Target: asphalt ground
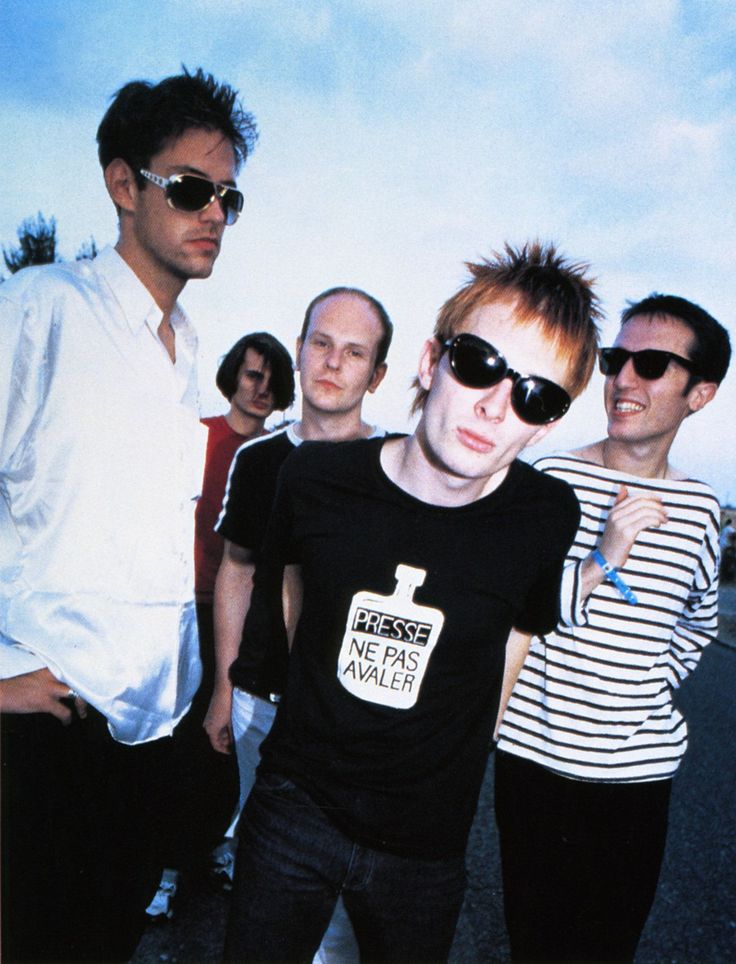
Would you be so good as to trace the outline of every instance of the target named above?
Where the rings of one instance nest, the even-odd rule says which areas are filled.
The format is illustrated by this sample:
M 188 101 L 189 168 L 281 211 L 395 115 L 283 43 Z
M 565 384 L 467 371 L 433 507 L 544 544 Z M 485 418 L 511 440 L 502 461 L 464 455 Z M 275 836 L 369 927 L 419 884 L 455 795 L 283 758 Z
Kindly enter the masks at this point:
M 736 585 L 721 587 L 719 642 L 707 647 L 697 671 L 680 690 L 678 701 L 689 722 L 690 746 L 674 783 L 667 848 L 656 899 L 636 957 L 636 964 L 734 964 L 736 960 Z M 493 758 L 491 757 L 468 847 L 468 889 L 451 956 L 452 964 L 500 963 L 509 961 L 503 915 L 497 840 L 492 809 Z M 229 897 L 208 881 L 183 881 L 176 899 L 174 919 L 149 924 L 132 964 L 206 964 L 220 960 Z

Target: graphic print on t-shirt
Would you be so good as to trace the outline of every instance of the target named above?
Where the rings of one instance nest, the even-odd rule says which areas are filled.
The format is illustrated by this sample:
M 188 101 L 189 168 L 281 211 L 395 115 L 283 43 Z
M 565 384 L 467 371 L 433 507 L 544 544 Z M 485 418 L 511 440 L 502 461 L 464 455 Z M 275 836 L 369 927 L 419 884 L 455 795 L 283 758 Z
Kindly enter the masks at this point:
M 392 596 L 386 596 L 367 591 L 359 591 L 353 597 L 338 659 L 337 677 L 343 687 L 360 699 L 395 708 L 409 708 L 415 705 L 431 654 L 438 640 L 444 621 L 444 615 L 440 610 L 420 605 L 413 601 L 414 590 L 424 582 L 427 571 L 400 564 L 395 569 L 397 584 Z

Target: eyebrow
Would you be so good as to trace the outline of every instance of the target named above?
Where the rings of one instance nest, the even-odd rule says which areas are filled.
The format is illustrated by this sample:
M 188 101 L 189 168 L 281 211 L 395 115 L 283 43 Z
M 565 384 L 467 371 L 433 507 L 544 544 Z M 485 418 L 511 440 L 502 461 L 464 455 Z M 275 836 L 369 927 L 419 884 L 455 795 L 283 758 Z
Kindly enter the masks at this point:
M 318 329 L 313 328 L 307 337 L 312 337 L 317 336 L 334 343 L 336 339 L 331 335 Z M 369 344 L 352 341 L 347 343 L 344 347 L 351 348 L 358 348 L 362 350 L 369 351 L 371 350 Z

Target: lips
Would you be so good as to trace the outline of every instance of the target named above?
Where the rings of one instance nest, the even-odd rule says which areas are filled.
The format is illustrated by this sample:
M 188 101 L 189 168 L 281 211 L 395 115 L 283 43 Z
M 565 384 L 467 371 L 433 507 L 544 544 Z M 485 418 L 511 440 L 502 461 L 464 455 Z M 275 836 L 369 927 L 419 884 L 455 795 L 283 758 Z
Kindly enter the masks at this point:
M 462 444 L 467 448 L 475 452 L 484 454 L 492 451 L 495 446 L 493 441 L 466 428 L 457 428 L 457 435 Z
M 209 237 L 202 237 L 189 239 L 189 244 L 190 244 L 203 251 L 210 252 L 218 252 L 220 245 L 219 238 L 207 236 Z
M 323 388 L 330 390 L 341 390 L 341 386 L 334 382 L 330 380 L 326 379 L 316 379 L 316 384 Z
M 645 406 L 637 401 L 629 399 L 622 398 L 614 400 L 613 407 L 614 414 L 625 415 L 630 415 L 637 414 L 645 410 Z

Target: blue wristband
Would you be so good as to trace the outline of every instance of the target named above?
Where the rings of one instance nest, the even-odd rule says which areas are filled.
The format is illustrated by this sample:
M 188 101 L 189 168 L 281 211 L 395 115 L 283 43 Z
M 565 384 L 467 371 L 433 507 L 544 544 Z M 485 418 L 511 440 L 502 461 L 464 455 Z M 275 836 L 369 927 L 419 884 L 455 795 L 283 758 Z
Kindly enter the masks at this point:
M 634 593 L 621 577 L 615 567 L 611 566 L 599 550 L 596 548 L 592 553 L 592 557 L 594 561 L 603 571 L 607 580 L 613 584 L 624 599 L 630 604 L 634 605 L 638 604 L 638 599 Z

